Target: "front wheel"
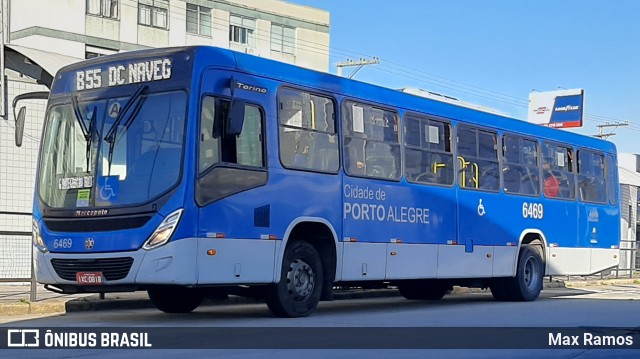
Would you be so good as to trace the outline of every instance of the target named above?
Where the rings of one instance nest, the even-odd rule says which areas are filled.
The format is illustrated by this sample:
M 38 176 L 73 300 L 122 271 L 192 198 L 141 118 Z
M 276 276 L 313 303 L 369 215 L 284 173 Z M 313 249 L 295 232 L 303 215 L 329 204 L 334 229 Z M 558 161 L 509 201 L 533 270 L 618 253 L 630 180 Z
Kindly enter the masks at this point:
M 279 317 L 305 317 L 312 313 L 316 308 L 321 295 L 323 279 L 322 264 L 318 253 L 312 245 L 305 241 L 295 241 L 286 248 L 283 260 L 279 283 L 273 284 L 269 287 L 266 302 L 272 313 Z
M 198 307 L 202 302 L 204 298 L 204 292 L 200 289 L 175 286 L 176 287 L 161 287 L 149 289 L 148 292 L 149 297 L 158 310 L 168 313 L 189 313 Z

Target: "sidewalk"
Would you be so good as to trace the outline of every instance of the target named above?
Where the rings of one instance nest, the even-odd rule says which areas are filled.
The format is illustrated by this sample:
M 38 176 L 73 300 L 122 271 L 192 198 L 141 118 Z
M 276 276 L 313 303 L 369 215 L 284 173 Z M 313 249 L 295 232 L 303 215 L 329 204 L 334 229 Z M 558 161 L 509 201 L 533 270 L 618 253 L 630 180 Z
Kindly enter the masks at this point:
M 30 283 L 0 283 L 0 316 L 6 316 L 26 314 L 52 314 L 68 312 L 154 308 L 145 292 L 119 293 L 106 293 L 103 300 L 98 294 L 75 294 L 71 295 L 54 293 L 45 289 L 43 285 L 38 285 L 37 292 L 37 299 L 34 303 L 30 301 Z M 602 278 L 598 276 L 586 277 L 568 277 L 553 277 L 551 281 L 546 276 L 544 284 L 545 288 L 581 288 L 591 286 L 606 286 L 630 284 L 640 284 L 640 278 Z M 335 291 L 334 298 L 338 300 L 362 298 L 384 297 L 399 296 L 396 289 L 377 289 L 375 290 L 341 290 Z M 255 299 L 233 296 L 229 296 L 229 299 L 221 300 L 206 300 L 204 304 L 255 303 Z M 471 291 L 475 292 L 481 290 L 455 287 L 453 293 L 465 293 Z

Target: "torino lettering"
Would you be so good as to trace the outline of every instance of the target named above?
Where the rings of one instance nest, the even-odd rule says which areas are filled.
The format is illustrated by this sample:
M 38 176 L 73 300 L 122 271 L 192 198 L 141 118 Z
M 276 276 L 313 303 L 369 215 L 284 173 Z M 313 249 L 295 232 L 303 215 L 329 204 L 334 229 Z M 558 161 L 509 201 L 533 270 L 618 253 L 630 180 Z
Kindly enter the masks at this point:
M 360 221 L 366 221 L 389 222 L 398 223 L 421 224 L 429 224 L 430 216 L 430 210 L 427 208 L 422 208 L 398 206 L 386 206 L 378 204 L 366 203 L 355 203 L 345 202 L 343 208 L 343 219 L 350 219 Z

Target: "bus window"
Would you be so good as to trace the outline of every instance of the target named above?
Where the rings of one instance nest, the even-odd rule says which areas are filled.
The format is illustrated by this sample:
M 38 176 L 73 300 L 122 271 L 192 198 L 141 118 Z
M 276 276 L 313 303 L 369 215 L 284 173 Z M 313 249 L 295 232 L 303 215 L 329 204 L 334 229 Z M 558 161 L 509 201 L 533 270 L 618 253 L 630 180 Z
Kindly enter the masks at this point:
M 617 204 L 618 192 L 616 183 L 618 183 L 617 178 L 617 164 L 615 158 L 611 155 L 607 155 L 607 164 L 606 162 L 607 173 L 608 195 L 610 204 L 615 205 Z
M 575 179 L 573 150 L 568 147 L 543 142 L 542 147 L 542 156 L 546 163 L 549 163 L 549 170 L 542 169 L 549 172 L 544 174 L 546 180 L 550 173 L 557 181 L 558 189 L 555 196 L 549 196 L 554 193 L 549 193 L 549 191 L 544 191 L 545 196 L 550 197 L 555 197 L 565 199 L 575 199 Z
M 398 131 L 398 118 L 396 114 L 390 111 L 363 104 L 359 104 L 352 102 L 345 102 L 343 108 L 344 156 L 345 171 L 350 175 L 396 180 L 400 179 L 400 149 Z
M 291 89 L 282 89 L 279 96 L 280 150 L 280 158 L 283 165 L 288 168 L 301 169 L 330 172 L 336 172 L 339 168 L 339 154 L 335 122 L 334 105 L 331 99 Z
M 405 123 L 405 175 L 408 181 L 412 182 L 448 185 L 452 185 L 454 180 L 453 171 L 453 157 L 451 145 L 451 125 L 445 122 L 411 116 L 407 116 Z
M 205 97 L 202 102 L 200 126 L 199 163 L 199 174 L 218 163 L 230 163 L 252 167 L 264 167 L 262 124 L 262 113 L 256 105 L 245 104 L 244 118 L 242 130 L 238 136 L 225 136 L 222 128 L 224 120 L 230 107 L 230 101 L 211 97 Z
M 201 116 L 201 123 L 199 157 L 199 171 L 201 172 L 216 163 L 220 161 L 219 150 L 219 134 L 216 133 L 214 125 L 215 115 L 215 99 L 212 97 L 205 97 L 202 103 Z
M 457 132 L 457 144 L 458 154 L 456 159 L 458 175 L 458 183 L 461 188 L 470 189 L 478 189 L 492 191 L 498 191 L 500 180 L 497 149 L 497 133 L 483 130 L 466 125 L 458 125 Z
M 520 136 L 507 134 L 503 136 L 503 152 L 504 164 L 503 168 L 504 184 L 503 188 L 506 193 L 522 194 L 529 195 L 540 195 L 539 164 L 537 146 L 537 142 Z M 553 193 L 557 196 L 558 189 L 556 185 Z
M 587 202 L 605 203 L 607 201 L 606 194 L 606 190 L 604 164 L 604 155 L 587 150 L 578 150 L 578 188 L 580 196 L 580 200 Z

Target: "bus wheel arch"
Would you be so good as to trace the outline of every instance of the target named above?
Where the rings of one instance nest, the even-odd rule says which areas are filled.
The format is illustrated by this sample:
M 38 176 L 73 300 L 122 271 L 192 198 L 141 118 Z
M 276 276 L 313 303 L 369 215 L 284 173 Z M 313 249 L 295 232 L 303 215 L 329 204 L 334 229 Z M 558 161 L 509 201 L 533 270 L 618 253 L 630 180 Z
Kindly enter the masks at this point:
M 546 240 L 541 232 L 536 230 L 523 232 L 520 239 L 515 266 L 514 277 L 498 278 L 493 279 L 490 287 L 492 294 L 496 300 L 503 301 L 533 301 L 538 297 L 543 287 L 543 281 L 545 273 L 546 263 Z
M 548 244 L 546 238 L 542 232 L 536 229 L 528 229 L 523 231 L 520 237 L 519 244 L 519 248 L 521 252 L 524 245 L 535 245 L 540 247 L 543 262 L 546 266 L 547 258 L 547 253 Z
M 310 315 L 315 309 L 319 300 L 331 300 L 333 284 L 336 274 L 337 255 L 335 231 L 327 222 L 308 221 L 299 221 L 290 226 L 283 241 L 277 263 L 275 277 L 277 282 L 270 286 L 267 296 L 267 304 L 274 314 L 281 317 L 298 317 Z M 304 295 L 309 297 L 303 300 Z

